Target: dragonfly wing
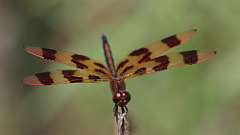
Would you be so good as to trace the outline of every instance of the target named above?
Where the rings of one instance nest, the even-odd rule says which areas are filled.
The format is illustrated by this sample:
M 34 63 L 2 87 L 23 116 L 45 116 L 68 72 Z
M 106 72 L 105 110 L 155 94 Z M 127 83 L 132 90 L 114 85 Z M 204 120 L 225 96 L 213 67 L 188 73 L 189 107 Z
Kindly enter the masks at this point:
M 193 29 L 188 31 L 174 35 L 170 36 L 159 41 L 154 42 L 146 46 L 133 51 L 123 60 L 118 64 L 117 68 L 117 72 L 123 72 L 123 70 L 127 67 L 131 66 L 133 64 L 135 65 L 143 63 L 148 61 L 161 55 L 165 52 L 174 47 L 176 47 L 187 42 L 190 37 L 198 30 L 194 29 Z
M 93 72 L 97 74 L 109 76 L 109 73 L 106 67 L 100 62 L 93 60 L 86 56 L 78 54 L 67 52 L 58 51 L 51 49 L 35 47 L 27 47 L 29 48 L 25 48 L 25 51 L 33 55 L 42 59 L 50 60 L 54 61 L 71 66 L 78 68 L 85 71 Z
M 97 75 L 93 73 L 92 74 L 88 72 L 84 72 L 77 70 L 56 70 L 58 71 L 37 73 L 31 76 L 24 78 L 24 83 L 28 85 L 38 86 L 51 85 L 61 84 L 76 83 L 95 83 L 99 82 L 108 81 L 109 79 L 109 78 L 103 75 Z
M 172 53 L 160 56 L 153 59 L 147 62 L 143 63 L 134 63 L 131 65 L 123 69 L 123 70 L 118 74 L 124 78 L 128 78 L 146 74 L 160 71 L 173 68 L 180 67 L 187 65 L 198 64 L 203 62 L 209 59 L 215 55 L 216 53 L 215 51 L 209 52 L 201 52 L 194 50 L 190 51 L 186 51 L 177 53 Z

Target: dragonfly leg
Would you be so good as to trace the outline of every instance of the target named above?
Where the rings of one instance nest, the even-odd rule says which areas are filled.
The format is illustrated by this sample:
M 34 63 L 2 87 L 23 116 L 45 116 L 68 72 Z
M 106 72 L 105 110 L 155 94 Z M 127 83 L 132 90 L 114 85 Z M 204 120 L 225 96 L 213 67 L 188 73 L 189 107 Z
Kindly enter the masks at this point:
M 118 115 L 118 105 L 116 103 L 113 108 L 114 115 L 117 119 Z
M 125 106 L 123 107 L 121 107 L 122 113 L 127 113 L 128 112 L 128 108 Z
M 126 113 L 128 113 L 128 109 L 126 105 L 125 107 Z

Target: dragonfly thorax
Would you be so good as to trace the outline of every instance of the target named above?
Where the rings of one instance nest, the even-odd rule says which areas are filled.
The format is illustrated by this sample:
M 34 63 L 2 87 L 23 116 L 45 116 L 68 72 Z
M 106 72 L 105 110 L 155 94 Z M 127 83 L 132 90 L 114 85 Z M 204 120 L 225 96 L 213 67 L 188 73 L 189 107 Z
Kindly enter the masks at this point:
M 124 90 L 125 91 L 118 91 L 113 94 L 113 102 L 117 104 L 118 106 L 123 107 L 127 105 L 131 98 L 130 93 L 128 91 Z

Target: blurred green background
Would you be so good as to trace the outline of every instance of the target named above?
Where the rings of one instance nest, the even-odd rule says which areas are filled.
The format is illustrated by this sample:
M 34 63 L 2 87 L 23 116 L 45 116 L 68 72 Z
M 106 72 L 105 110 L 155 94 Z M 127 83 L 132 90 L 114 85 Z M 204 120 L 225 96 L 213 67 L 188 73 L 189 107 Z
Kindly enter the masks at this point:
M 108 83 L 90 84 L 76 84 L 40 87 L 33 87 L 22 85 L 22 79 L 26 76 L 38 72 L 59 69 L 72 68 L 62 65 L 43 61 L 29 55 L 22 50 L 27 46 L 35 46 L 75 52 L 86 55 L 104 62 L 100 36 L 103 32 L 108 35 L 116 62 L 119 61 L 131 51 L 155 40 L 180 32 L 195 28 L 200 31 L 185 45 L 172 51 L 197 49 L 202 50 L 217 50 L 217 56 L 205 63 L 157 73 L 127 80 L 127 87 L 133 96 L 129 106 L 129 113 L 133 135 L 240 135 L 240 65 L 239 61 L 240 53 L 240 34 L 239 30 L 240 14 L 239 1 L 235 0 L 228 1 L 224 0 L 163 0 L 159 1 L 155 0 L 100 0 L 0 0 L 0 58 L 1 62 L 0 79 L 0 135 L 113 135 L 113 120 L 111 94 Z

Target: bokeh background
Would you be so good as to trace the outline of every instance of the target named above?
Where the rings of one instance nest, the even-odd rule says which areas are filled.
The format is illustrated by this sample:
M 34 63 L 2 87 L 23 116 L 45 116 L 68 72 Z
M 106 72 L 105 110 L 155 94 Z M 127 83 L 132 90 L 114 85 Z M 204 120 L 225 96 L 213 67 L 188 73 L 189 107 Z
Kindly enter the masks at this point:
M 0 79 L 0 135 L 112 135 L 114 130 L 111 95 L 108 83 L 88 84 L 76 84 L 40 87 L 33 87 L 22 85 L 22 79 L 26 76 L 38 72 L 60 69 L 72 68 L 60 64 L 56 64 L 40 60 L 22 51 L 27 46 L 35 46 L 75 52 L 86 55 L 104 62 L 100 36 L 103 32 L 108 35 L 116 62 L 119 61 L 131 51 L 155 40 L 180 32 L 195 28 L 200 31 L 185 45 L 173 50 L 178 51 L 195 49 L 204 50 L 217 50 L 217 56 L 205 63 L 157 73 L 127 80 L 127 86 L 132 95 L 132 99 L 129 105 L 129 113 L 133 135 L 240 135 L 240 129 L 240 50 L 240 34 L 239 29 L 240 15 L 239 0 L 183 0 L 179 1 L 173 0 L 100 0 L 0 0 L 0 58 L 1 62 Z

